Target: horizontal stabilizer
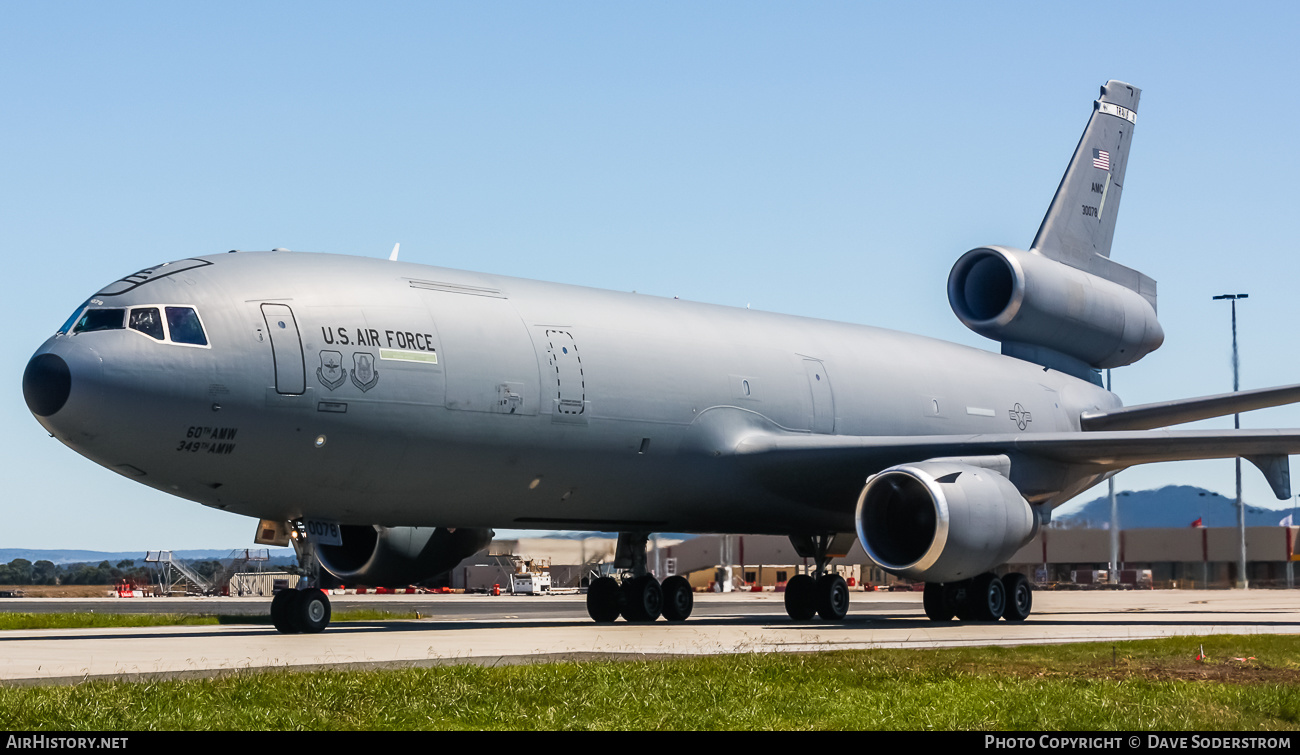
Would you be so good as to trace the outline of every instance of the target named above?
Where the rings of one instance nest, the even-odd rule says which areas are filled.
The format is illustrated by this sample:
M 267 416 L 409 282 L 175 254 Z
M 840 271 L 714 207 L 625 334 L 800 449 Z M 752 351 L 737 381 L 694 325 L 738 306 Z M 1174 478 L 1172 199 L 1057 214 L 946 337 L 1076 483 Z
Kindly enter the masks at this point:
M 1108 412 L 1086 413 L 1080 417 L 1081 430 L 1089 431 L 1122 430 L 1147 430 L 1259 409 L 1300 402 L 1300 384 L 1236 392 L 1189 399 L 1184 399 L 1126 407 Z

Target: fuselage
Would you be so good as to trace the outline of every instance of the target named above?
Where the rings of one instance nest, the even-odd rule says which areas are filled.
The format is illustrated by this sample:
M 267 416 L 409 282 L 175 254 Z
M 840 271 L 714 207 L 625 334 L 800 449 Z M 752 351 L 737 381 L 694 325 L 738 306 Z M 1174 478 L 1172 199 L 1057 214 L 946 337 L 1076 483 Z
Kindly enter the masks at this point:
M 876 436 L 1078 431 L 1080 412 L 1117 408 L 1118 398 L 1090 383 L 1031 363 L 964 346 L 876 328 L 649 296 L 347 256 L 276 252 L 213 255 L 160 266 L 116 282 L 90 298 L 89 309 L 123 309 L 123 326 L 58 333 L 38 350 L 65 362 L 69 386 L 57 409 L 37 418 L 58 439 L 100 464 L 160 490 L 224 510 L 266 519 L 324 518 L 346 524 L 772 533 L 851 531 L 854 500 L 841 484 L 768 484 L 731 451 L 753 433 Z M 184 308 L 194 311 L 205 343 L 180 343 Z M 145 331 L 150 308 L 170 324 L 165 339 Z M 879 469 L 851 470 L 857 486 Z

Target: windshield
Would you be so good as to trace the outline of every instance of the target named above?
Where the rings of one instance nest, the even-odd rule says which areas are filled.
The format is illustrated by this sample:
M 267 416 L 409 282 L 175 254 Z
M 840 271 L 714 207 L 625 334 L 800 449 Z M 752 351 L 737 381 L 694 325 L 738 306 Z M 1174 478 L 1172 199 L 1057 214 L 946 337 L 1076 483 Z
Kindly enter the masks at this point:
M 71 332 L 77 333 L 124 328 L 125 309 L 96 309 L 92 308 L 85 310 Z
M 67 321 L 59 332 L 77 334 L 96 331 L 128 329 L 147 336 L 157 342 L 206 347 L 209 343 L 200 318 L 195 308 L 190 306 L 170 306 L 154 304 L 139 305 L 128 308 L 106 308 L 90 306 L 90 300 Z

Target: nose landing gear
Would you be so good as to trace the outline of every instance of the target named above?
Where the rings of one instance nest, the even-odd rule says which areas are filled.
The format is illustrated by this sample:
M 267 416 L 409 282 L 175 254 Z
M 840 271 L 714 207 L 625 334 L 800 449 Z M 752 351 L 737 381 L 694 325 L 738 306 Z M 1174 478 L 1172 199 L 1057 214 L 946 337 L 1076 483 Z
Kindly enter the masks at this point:
M 312 634 L 321 632 L 328 626 L 332 613 L 329 598 L 323 590 L 313 587 L 304 589 L 287 588 L 276 592 L 271 604 L 271 617 L 273 625 L 279 632 L 288 634 L 299 633 Z M 320 565 L 316 553 L 314 543 L 308 538 L 300 520 L 285 523 L 292 534 L 284 536 L 294 546 L 300 565 L 307 575 L 307 584 L 319 584 Z
M 316 588 L 302 590 L 294 589 L 285 589 L 278 592 L 272 600 L 271 609 L 272 622 L 276 629 L 283 633 L 319 633 L 328 625 L 331 617 L 330 601 L 324 591 Z

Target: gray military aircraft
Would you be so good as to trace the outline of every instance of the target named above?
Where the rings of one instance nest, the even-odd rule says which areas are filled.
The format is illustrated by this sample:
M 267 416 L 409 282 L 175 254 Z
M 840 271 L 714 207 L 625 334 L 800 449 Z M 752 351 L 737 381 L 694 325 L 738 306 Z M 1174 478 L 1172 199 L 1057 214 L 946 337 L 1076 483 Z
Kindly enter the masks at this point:
M 620 533 L 616 561 L 627 574 L 593 581 L 586 598 L 595 621 L 687 619 L 693 598 L 683 577 L 658 580 L 645 569 L 646 537 L 655 532 L 785 534 L 817 571 L 790 579 L 784 598 L 791 618 L 841 620 L 848 608 L 847 587 L 825 567 L 857 538 L 881 569 L 925 583 L 924 608 L 932 620 L 1023 620 L 1031 613 L 1032 591 L 1022 574 L 993 574 L 1063 502 L 1128 466 L 1161 461 L 1245 456 L 1263 471 L 1279 498 L 1289 497 L 1289 454 L 1300 452 L 1300 430 L 1174 431 L 1156 428 L 1300 400 L 1300 385 L 1125 408 L 1101 383 L 1099 370 L 1131 364 L 1162 345 L 1154 280 L 1109 259 L 1140 92 L 1125 82 L 1105 84 L 1030 250 L 982 246 L 958 258 L 947 283 L 951 306 L 965 325 L 1001 344 L 1001 354 L 870 327 L 376 259 L 279 251 L 194 257 L 149 268 L 113 282 L 86 301 L 32 357 L 22 380 L 25 400 L 42 427 L 81 455 L 141 483 L 215 508 L 257 518 L 262 543 L 304 537 L 329 573 L 352 583 L 414 582 L 445 572 L 490 541 L 493 527 L 615 530 Z M 280 592 L 271 606 L 281 631 L 320 632 L 330 621 L 327 595 L 313 588 Z

